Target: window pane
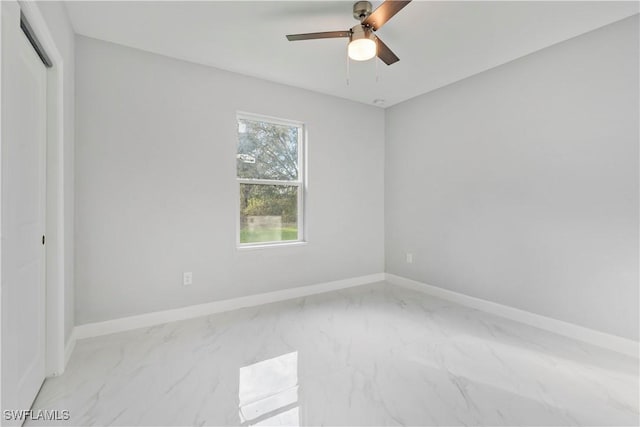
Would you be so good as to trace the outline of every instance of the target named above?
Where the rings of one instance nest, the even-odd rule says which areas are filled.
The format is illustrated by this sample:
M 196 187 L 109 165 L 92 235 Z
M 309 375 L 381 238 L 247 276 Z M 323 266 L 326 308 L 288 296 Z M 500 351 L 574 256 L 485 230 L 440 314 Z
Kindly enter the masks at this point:
M 298 140 L 300 128 L 296 126 L 291 126 L 244 119 L 238 119 L 238 137 L 237 174 L 239 178 L 251 179 L 298 180 Z
M 298 208 L 298 186 L 291 186 L 248 184 L 240 184 L 240 243 L 255 243 L 281 241 L 293 241 L 298 240 L 298 220 L 297 216 Z

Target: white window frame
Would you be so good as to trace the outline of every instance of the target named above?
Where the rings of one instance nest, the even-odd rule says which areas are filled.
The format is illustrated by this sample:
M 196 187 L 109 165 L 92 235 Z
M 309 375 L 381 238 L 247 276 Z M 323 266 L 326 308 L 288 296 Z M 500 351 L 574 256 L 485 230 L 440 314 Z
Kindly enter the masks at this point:
M 237 202 L 236 215 L 236 244 L 238 248 L 252 248 L 286 246 L 297 245 L 306 243 L 305 237 L 304 204 L 305 199 L 306 167 L 306 129 L 303 122 L 278 118 L 269 116 L 242 112 L 237 112 L 236 117 L 236 147 L 234 155 L 236 180 L 237 180 L 237 193 L 236 198 Z M 238 149 L 237 124 L 238 120 L 259 121 L 279 125 L 295 127 L 299 128 L 298 135 L 298 179 L 294 181 L 273 180 L 263 179 L 251 179 L 239 178 L 237 175 L 237 159 Z M 298 240 L 275 241 L 244 243 L 240 243 L 241 227 L 241 219 L 240 188 L 241 184 L 274 185 L 278 185 L 290 187 L 293 186 L 298 187 L 297 196 L 297 216 Z

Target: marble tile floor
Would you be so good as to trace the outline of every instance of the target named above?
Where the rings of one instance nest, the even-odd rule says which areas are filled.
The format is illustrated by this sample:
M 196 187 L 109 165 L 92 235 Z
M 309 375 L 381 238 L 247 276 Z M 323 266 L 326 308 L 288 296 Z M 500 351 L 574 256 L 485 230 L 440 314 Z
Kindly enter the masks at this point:
M 59 425 L 173 426 L 178 425 L 427 425 L 431 426 L 488 425 L 562 426 L 567 425 L 640 425 L 638 360 L 393 285 L 380 283 L 79 341 L 63 376 L 47 379 L 32 409 L 70 410 L 70 420 Z M 34 421 L 25 425 L 42 425 Z

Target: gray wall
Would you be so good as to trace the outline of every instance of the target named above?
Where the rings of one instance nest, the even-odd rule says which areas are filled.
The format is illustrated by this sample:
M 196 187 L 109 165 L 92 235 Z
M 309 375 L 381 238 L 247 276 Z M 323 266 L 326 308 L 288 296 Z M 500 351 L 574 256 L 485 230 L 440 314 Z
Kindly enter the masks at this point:
M 382 272 L 384 268 L 384 179 L 384 110 L 177 60 L 79 36 L 76 40 L 76 195 L 76 323 L 80 324 L 322 282 Z M 308 188 L 306 226 L 309 245 L 238 251 L 235 245 L 238 188 L 235 175 L 236 111 L 256 113 L 306 122 L 308 133 Z M 192 271 L 194 284 L 182 287 L 182 271 Z
M 419 281 L 631 339 L 638 340 L 638 206 L 639 74 L 638 15 L 551 47 L 388 109 L 386 119 L 386 271 Z M 405 263 L 405 252 L 414 253 L 414 264 Z

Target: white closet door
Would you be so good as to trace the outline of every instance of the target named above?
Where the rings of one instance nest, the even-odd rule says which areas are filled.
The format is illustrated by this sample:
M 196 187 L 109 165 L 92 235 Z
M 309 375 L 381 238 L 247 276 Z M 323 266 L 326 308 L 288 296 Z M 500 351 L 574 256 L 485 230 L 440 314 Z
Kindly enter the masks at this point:
M 43 238 L 45 229 L 46 149 L 46 68 L 20 28 L 20 11 L 17 3 L 2 1 L 2 56 L 1 93 L 2 97 L 1 192 L 2 196 L 1 221 L 2 363 L 2 409 L 29 409 L 44 380 L 45 374 L 45 249 Z

